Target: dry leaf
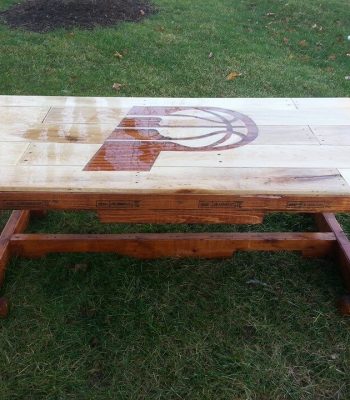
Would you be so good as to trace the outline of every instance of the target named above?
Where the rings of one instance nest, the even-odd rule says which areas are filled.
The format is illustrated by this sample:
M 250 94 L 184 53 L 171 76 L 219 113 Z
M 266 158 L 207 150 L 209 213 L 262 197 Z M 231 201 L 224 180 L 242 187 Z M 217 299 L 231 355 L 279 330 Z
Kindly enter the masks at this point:
M 213 58 L 213 54 L 211 51 L 208 56 L 209 60 L 211 58 Z
M 331 54 L 328 58 L 328 60 L 334 61 L 335 59 L 336 61 L 336 55 L 335 54 Z
M 350 53 L 347 53 L 346 56 L 349 57 L 350 57 Z
M 122 88 L 123 84 L 118 83 L 114 83 L 112 87 L 114 90 L 118 91 Z
M 268 16 L 275 16 L 276 14 L 272 12 L 269 12 L 265 15 Z
M 350 80 L 350 76 L 345 76 L 345 80 Z
M 236 79 L 236 78 L 241 76 L 243 74 L 236 72 L 232 72 L 227 76 L 226 80 L 231 81 Z
M 123 55 L 117 51 L 116 51 L 114 55 L 116 58 L 122 59 L 123 57 Z
M 283 41 L 286 45 L 289 43 L 289 39 L 286 37 L 285 38 L 284 36 Z
M 143 17 L 145 15 L 145 11 L 141 9 L 140 12 L 140 13 Z
M 306 40 L 302 40 L 298 42 L 299 46 L 303 47 L 307 47 L 308 45 L 307 41 Z

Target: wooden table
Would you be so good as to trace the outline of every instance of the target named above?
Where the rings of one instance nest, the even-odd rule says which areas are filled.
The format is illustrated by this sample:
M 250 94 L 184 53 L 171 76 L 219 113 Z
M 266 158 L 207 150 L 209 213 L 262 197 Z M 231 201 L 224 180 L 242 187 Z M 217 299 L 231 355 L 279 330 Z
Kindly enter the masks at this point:
M 236 250 L 295 250 L 316 258 L 333 252 L 338 258 L 346 287 L 350 290 L 350 244 L 334 216 L 333 212 L 350 212 L 350 98 L 210 99 L 28 97 L 0 96 L 0 209 L 15 209 L 0 237 L 0 274 L 2 279 L 10 256 L 39 257 L 51 252 L 113 252 L 141 258 L 174 257 L 230 257 Z M 225 233 L 78 235 L 24 234 L 30 215 L 41 214 L 49 209 L 64 210 L 95 210 L 101 222 L 153 223 L 260 224 L 266 212 L 314 213 L 319 232 L 299 233 Z M 345 296 L 340 303 L 343 313 L 350 313 L 350 298 Z M 3 299 L 1 312 L 6 315 L 7 305 Z

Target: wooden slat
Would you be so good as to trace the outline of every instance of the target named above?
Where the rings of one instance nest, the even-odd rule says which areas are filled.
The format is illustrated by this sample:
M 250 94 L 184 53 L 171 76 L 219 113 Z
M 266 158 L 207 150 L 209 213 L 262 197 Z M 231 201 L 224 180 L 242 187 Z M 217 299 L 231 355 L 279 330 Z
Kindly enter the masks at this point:
M 57 143 L 80 143 L 99 144 L 103 143 L 116 127 L 116 124 L 53 124 L 29 124 L 22 123 L 2 124 L 0 120 L 0 142 L 33 142 L 34 144 L 38 142 Z M 308 145 L 312 144 L 316 145 L 320 144 L 316 137 L 308 126 L 266 126 L 262 125 L 258 127 L 259 131 L 259 135 L 251 144 L 252 146 L 257 145 Z M 174 139 L 186 137 L 189 134 L 187 129 L 180 129 L 158 128 L 159 133 L 165 137 L 171 137 Z M 193 128 L 191 135 L 201 135 L 206 132 L 211 132 L 212 128 Z M 334 127 L 335 132 L 337 127 Z
M 242 250 L 249 251 L 279 251 L 283 250 L 294 251 L 306 251 L 321 248 L 325 251 L 331 251 L 335 238 L 333 233 L 205 233 L 201 234 L 135 234 L 113 235 L 66 235 L 22 234 L 11 236 L 11 250 L 16 254 L 28 257 L 38 257 L 53 252 L 111 252 L 143 259 L 178 257 L 196 257 L 215 258 L 230 257 L 234 252 Z
M 162 106 L 166 104 L 170 106 L 196 106 L 205 103 L 213 107 L 225 107 L 228 103 L 237 109 L 253 108 L 260 109 L 263 101 L 270 109 L 296 109 L 295 105 L 291 98 L 232 98 L 228 99 L 218 98 L 204 98 L 200 99 L 196 98 L 183 98 L 179 99 L 173 98 L 153 98 L 137 97 L 129 98 L 125 97 L 121 98 L 111 97 L 80 97 L 36 96 L 3 96 L 0 96 L 0 106 L 8 106 L 29 107 L 35 105 L 39 107 L 47 106 L 50 107 L 99 107 L 131 107 L 134 105 L 148 106 L 149 105 Z
M 49 106 L 44 107 L 32 106 L 21 107 L 15 106 L 10 107 L 6 106 L 0 106 L 0 120 L 1 124 L 10 124 L 18 122 L 29 124 L 32 123 L 40 123 L 43 121 L 49 110 Z
M 199 194 L 186 189 L 175 194 L 159 194 L 155 196 L 147 194 L 132 194 L 98 193 L 94 192 L 88 193 L 82 193 L 69 191 L 63 192 L 0 192 L 0 209 L 11 209 L 15 208 L 37 210 L 47 209 L 80 210 L 154 210 L 158 209 L 167 210 L 192 210 L 196 209 L 205 210 L 215 210 L 219 213 L 224 210 L 258 212 L 280 211 L 313 213 L 328 212 L 350 212 L 350 196 L 308 196 L 302 195 L 298 196 L 268 195 L 221 195 Z
M 219 168 L 224 167 L 257 168 L 261 167 L 268 168 L 350 168 L 350 148 L 342 146 L 309 146 L 305 145 L 297 146 L 280 145 L 278 146 L 246 146 L 224 151 L 210 152 L 174 152 L 161 152 L 154 165 L 157 167 L 166 166 L 179 167 L 204 167 Z
M 336 169 L 301 169 L 243 168 L 219 168 L 215 169 L 203 168 L 192 168 L 188 169 L 184 167 L 172 168 L 153 168 L 152 173 L 144 172 L 133 172 L 121 171 L 117 173 L 102 171 L 94 171 L 84 172 L 81 167 L 70 167 L 66 166 L 52 167 L 29 166 L 2 167 L 3 176 L 0 177 L 2 191 L 52 191 L 59 192 L 82 191 L 87 193 L 100 192 L 120 194 L 127 193 L 151 193 L 164 194 L 184 192 L 192 193 L 236 195 L 255 194 L 276 194 L 329 195 L 344 195 L 350 193 L 350 187 Z
M 345 108 L 349 110 L 350 106 L 350 101 L 349 97 L 325 98 L 316 98 L 294 98 L 292 99 L 297 108 L 301 110 L 321 110 L 326 112 L 331 113 L 333 109 L 341 108 Z
M 162 224 L 166 223 L 171 224 L 183 224 L 181 223 L 192 224 L 202 223 L 209 224 L 262 224 L 264 213 L 239 212 L 220 210 L 221 211 L 208 209 L 200 210 L 189 210 L 185 211 L 175 210 L 164 210 L 157 209 L 153 210 L 111 210 L 98 211 L 99 220 L 104 223 L 141 223 Z
M 22 156 L 17 165 L 55 166 L 53 165 L 62 166 L 85 166 L 100 147 L 98 144 L 84 144 L 62 143 L 40 143 L 36 144 L 31 144 Z
M 322 113 L 317 109 L 306 110 L 288 109 L 279 109 L 274 112 L 268 106 L 268 102 L 263 102 L 260 108 L 236 108 L 235 111 L 242 112 L 254 120 L 257 125 L 267 125 L 276 126 L 287 125 L 291 126 L 310 125 L 350 125 L 350 117 L 348 109 L 342 108 L 333 109 L 331 113 Z M 120 108 L 112 108 L 70 107 L 60 108 L 52 107 L 44 120 L 44 123 L 56 123 L 64 124 L 73 123 L 96 124 L 100 123 L 109 124 L 118 124 L 130 109 L 124 106 Z M 222 106 L 232 110 L 232 104 L 228 99 Z M 201 101 L 195 106 L 211 106 L 210 102 Z M 180 102 L 187 107 L 185 100 Z M 186 122 L 194 123 L 192 119 Z M 163 101 L 163 104 L 169 104 Z
M 28 147 L 29 145 L 28 143 L 10 142 L 0 142 L 0 166 L 6 166 L 15 165 L 20 159 Z M 0 186 L 1 184 L 1 179 L 0 181 Z
M 350 169 L 339 169 L 339 171 L 342 176 L 346 182 L 350 185 Z
M 249 145 L 253 146 L 258 145 L 317 145 L 320 143 L 308 126 L 290 126 L 286 125 L 276 126 L 270 126 L 260 125 L 259 127 L 258 125 L 259 133 L 258 137 Z
M 40 124 L 29 124 L 21 123 L 20 121 L 11 123 L 2 124 L 0 120 L 0 142 L 8 141 L 13 142 L 54 143 L 78 143 L 101 144 L 111 133 L 115 128 L 115 124 L 110 125 L 106 124 Z
M 346 146 L 350 146 L 350 125 L 345 126 L 310 126 L 310 128 L 318 139 L 321 144 L 323 145 Z

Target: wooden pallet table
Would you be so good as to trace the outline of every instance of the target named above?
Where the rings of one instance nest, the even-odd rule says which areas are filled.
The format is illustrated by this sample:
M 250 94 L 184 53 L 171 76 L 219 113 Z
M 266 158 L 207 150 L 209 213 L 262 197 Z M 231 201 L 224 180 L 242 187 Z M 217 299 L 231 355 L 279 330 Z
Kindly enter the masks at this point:
M 14 210 L 0 237 L 0 278 L 2 282 L 10 256 L 37 257 L 53 252 L 112 252 L 141 258 L 176 257 L 231 257 L 237 250 L 300 251 L 304 256 L 317 257 L 332 253 L 337 257 L 346 288 L 350 291 L 350 244 L 335 217 L 334 212 L 350 212 L 350 98 L 196 99 L 32 97 L 0 96 L 0 210 Z M 54 210 L 95 210 L 101 222 L 126 223 L 147 223 L 260 224 L 266 213 L 281 211 L 292 213 L 313 213 L 319 232 L 279 233 L 217 233 L 82 235 L 24 233 L 30 217 Z M 350 314 L 350 299 L 345 295 L 340 303 L 341 312 Z M 7 314 L 7 303 L 3 298 L 0 302 L 0 314 Z

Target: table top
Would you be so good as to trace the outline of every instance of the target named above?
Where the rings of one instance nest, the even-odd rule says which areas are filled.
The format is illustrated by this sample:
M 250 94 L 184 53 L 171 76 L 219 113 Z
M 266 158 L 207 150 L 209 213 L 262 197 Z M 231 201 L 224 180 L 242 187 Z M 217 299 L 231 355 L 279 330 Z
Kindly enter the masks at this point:
M 168 194 L 179 193 L 245 195 L 350 196 L 350 98 L 234 98 L 230 99 L 138 98 L 104 98 L 0 96 L 0 192 L 50 192 Z

